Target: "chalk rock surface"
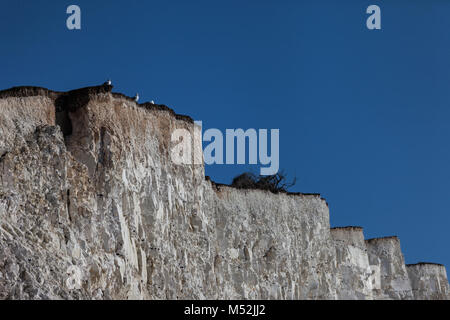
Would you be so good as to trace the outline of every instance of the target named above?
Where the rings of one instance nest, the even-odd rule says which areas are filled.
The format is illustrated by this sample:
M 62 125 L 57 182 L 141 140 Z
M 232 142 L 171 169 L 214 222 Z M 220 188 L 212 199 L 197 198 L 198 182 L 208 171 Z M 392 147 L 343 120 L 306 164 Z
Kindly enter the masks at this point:
M 171 152 L 178 141 L 172 141 L 172 134 L 177 128 L 191 133 L 193 150 L 201 152 L 201 135 L 190 117 L 178 115 L 165 106 L 148 103 L 138 104 L 132 99 L 111 91 L 112 87 L 106 85 L 80 89 L 65 93 L 32 87 L 19 87 L 0 92 L 0 299 L 449 299 L 449 287 L 444 266 L 425 264 L 405 267 L 398 238 L 389 238 L 364 241 L 363 230 L 357 227 L 330 229 L 328 204 L 318 194 L 275 194 L 259 190 L 240 190 L 217 184 L 204 177 L 204 164 L 180 165 L 172 161 Z

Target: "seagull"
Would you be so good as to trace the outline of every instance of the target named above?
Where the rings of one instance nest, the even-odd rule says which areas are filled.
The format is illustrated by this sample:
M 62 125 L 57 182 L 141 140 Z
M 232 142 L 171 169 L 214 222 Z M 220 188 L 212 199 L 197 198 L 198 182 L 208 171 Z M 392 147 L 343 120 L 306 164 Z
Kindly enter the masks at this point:
M 139 95 L 137 92 L 134 98 L 135 102 L 138 102 L 139 100 Z
M 153 100 L 149 103 L 154 104 L 155 104 L 155 102 Z
M 111 86 L 112 85 L 112 81 L 109 79 L 103 84 L 106 85 Z

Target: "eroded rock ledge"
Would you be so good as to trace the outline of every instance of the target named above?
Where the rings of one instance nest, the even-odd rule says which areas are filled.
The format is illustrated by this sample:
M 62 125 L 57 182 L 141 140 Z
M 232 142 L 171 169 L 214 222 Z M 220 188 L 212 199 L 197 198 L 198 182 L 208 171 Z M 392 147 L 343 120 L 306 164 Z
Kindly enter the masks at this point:
M 405 266 L 398 237 L 364 240 L 362 227 L 329 228 L 329 207 L 319 194 L 275 194 L 259 190 L 239 190 L 205 179 L 203 165 L 179 166 L 170 162 L 171 133 L 174 129 L 183 128 L 193 133 L 194 124 L 191 118 L 177 114 L 164 105 L 138 104 L 130 98 L 112 91 L 110 85 L 78 89 L 64 93 L 33 87 L 18 87 L 0 92 L 0 298 L 9 299 L 449 299 L 449 291 L 446 270 L 440 265 L 423 263 Z

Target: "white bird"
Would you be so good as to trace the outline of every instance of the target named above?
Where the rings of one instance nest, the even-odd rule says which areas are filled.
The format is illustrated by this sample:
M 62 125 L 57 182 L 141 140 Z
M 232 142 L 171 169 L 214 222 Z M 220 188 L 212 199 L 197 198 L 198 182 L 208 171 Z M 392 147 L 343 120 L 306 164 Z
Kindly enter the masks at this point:
M 112 81 L 109 79 L 103 84 L 106 85 L 111 86 L 112 85 Z
M 139 94 L 137 93 L 134 98 L 135 102 L 138 102 L 139 100 Z
M 154 104 L 155 104 L 155 102 L 153 100 L 149 103 Z

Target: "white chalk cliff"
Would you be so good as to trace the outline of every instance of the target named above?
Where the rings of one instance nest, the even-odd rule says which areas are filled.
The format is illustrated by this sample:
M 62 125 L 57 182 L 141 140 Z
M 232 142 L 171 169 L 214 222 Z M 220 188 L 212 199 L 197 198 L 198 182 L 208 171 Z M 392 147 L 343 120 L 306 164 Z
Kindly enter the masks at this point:
M 0 299 L 449 299 L 449 286 L 444 266 L 424 263 L 405 266 L 398 239 L 394 237 L 364 240 L 362 228 L 354 227 L 330 229 L 328 204 L 317 194 L 276 194 L 260 190 L 241 190 L 217 184 L 205 178 L 203 165 L 176 165 L 170 160 L 171 134 L 176 127 L 194 132 L 194 124 L 189 117 L 177 115 L 168 107 L 151 104 L 138 104 L 131 98 L 112 92 L 109 85 L 61 93 L 33 87 L 19 87 L 0 92 Z

